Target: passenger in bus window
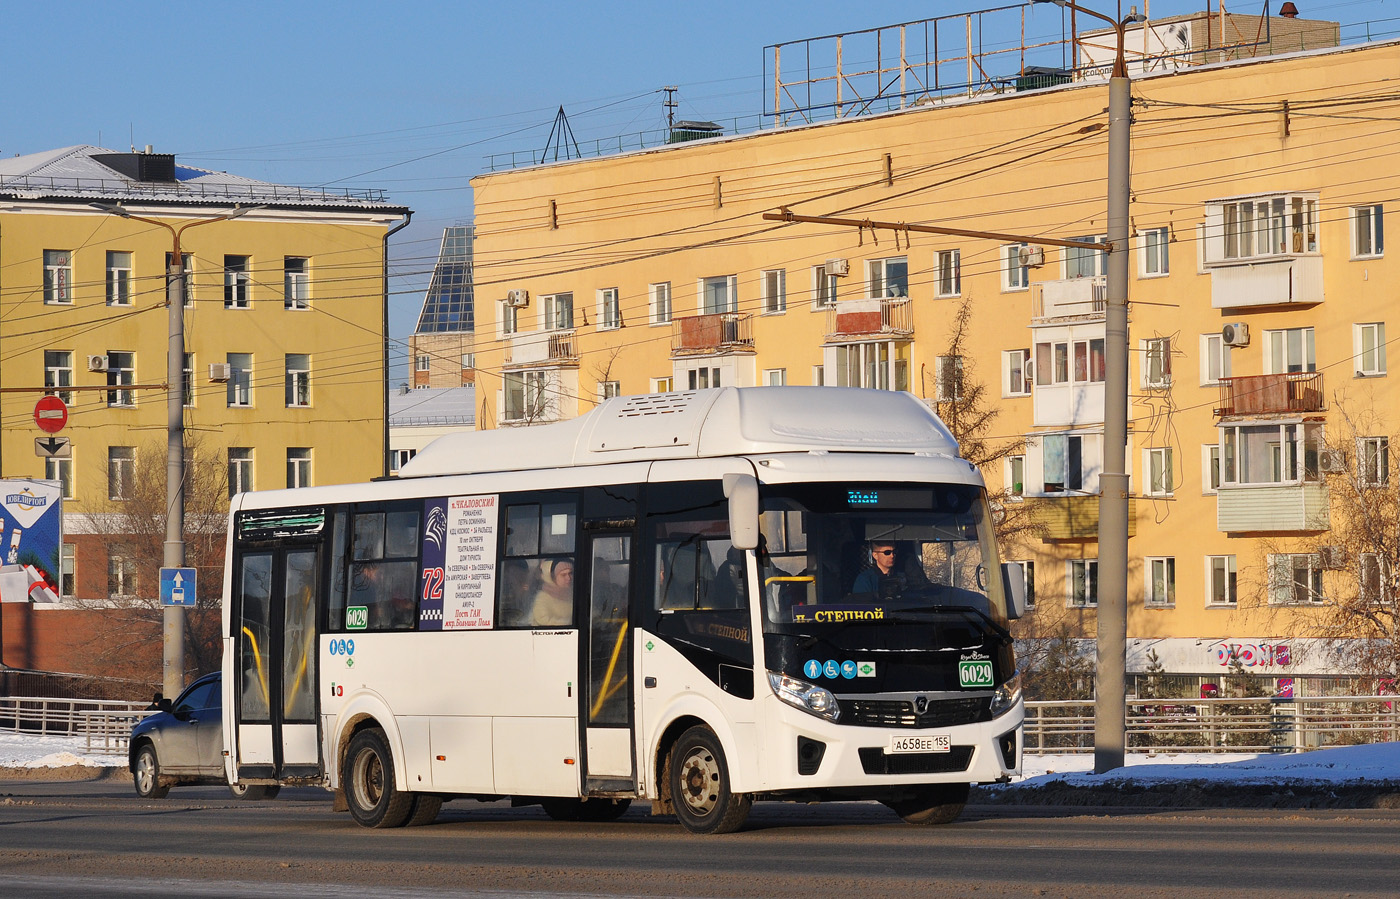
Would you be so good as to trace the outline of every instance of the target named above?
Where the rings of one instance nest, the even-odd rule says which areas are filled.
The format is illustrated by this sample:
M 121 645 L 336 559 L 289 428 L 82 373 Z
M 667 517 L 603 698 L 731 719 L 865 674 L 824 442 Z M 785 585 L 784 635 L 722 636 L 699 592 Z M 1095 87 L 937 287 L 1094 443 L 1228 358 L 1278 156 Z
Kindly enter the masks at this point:
M 573 622 L 573 585 L 574 565 L 571 559 L 554 559 L 541 562 L 542 583 L 535 597 L 531 618 L 534 625 L 541 626 L 571 626 Z

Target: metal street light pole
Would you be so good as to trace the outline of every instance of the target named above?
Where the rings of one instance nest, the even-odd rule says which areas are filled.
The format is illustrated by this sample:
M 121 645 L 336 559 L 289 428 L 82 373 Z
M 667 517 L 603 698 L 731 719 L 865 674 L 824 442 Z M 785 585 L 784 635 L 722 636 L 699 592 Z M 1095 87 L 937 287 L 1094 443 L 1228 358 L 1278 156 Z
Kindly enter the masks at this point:
M 190 228 L 230 220 L 262 207 L 241 207 L 219 216 L 186 223 L 178 228 L 166 222 L 133 214 L 118 204 L 93 203 L 93 207 L 121 217 L 166 228 L 172 235 L 172 252 L 167 274 L 168 331 L 167 362 L 167 452 L 166 529 L 163 547 L 163 568 L 183 568 L 185 560 L 184 525 L 185 507 L 184 372 L 184 274 L 181 236 Z M 172 698 L 178 695 L 184 688 L 186 618 L 184 606 L 166 606 L 163 610 L 163 693 Z
M 1126 745 L 1126 639 L 1129 485 L 1126 465 L 1129 383 L 1128 301 L 1131 95 L 1124 46 L 1126 25 L 1145 21 L 1134 9 L 1121 22 L 1068 0 L 1032 0 L 1048 2 L 1106 21 L 1113 27 L 1117 40 L 1115 61 L 1109 84 L 1109 107 L 1107 195 L 1108 241 L 1111 247 L 1107 258 L 1105 338 L 1104 458 L 1099 480 L 1100 490 L 1098 544 L 1098 608 L 1096 633 L 1095 772 L 1101 773 L 1124 766 Z

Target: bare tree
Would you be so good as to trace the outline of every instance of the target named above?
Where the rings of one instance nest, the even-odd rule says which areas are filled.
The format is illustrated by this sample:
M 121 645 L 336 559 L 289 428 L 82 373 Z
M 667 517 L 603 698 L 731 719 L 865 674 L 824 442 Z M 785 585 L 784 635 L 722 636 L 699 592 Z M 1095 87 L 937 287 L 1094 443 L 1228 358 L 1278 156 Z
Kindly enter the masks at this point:
M 114 673 L 160 682 L 160 653 L 150 653 L 150 647 L 160 645 L 164 612 L 158 595 L 159 571 L 163 564 L 167 516 L 165 446 L 152 443 L 138 448 L 129 477 L 123 476 L 115 491 L 122 498 L 105 500 L 90 518 L 93 529 L 105 543 L 109 559 L 108 596 L 97 600 L 78 600 L 103 609 L 108 626 L 93 638 L 90 651 Z M 197 569 L 196 604 L 186 612 L 185 658 L 189 673 L 197 674 L 217 669 L 221 659 L 220 616 L 226 530 L 229 505 L 227 467 L 223 460 L 196 438 L 187 442 L 185 472 L 185 566 Z M 154 670 L 138 670 L 154 665 Z

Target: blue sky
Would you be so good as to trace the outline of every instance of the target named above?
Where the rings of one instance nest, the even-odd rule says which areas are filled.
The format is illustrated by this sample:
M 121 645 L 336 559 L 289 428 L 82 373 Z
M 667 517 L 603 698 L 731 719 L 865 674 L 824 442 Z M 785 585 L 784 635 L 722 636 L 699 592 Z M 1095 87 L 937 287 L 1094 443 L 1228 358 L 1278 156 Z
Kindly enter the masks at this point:
M 554 0 L 518 0 L 512 3 L 327 0 L 120 4 L 83 1 L 12 16 L 14 37 L 3 56 L 9 91 L 0 151 L 11 156 L 89 142 L 115 148 L 152 146 L 189 164 L 287 184 L 381 188 L 416 212 L 413 225 L 396 235 L 391 333 L 400 338 L 412 330 L 443 226 L 471 219 L 470 177 L 485 170 L 487 153 L 540 150 L 561 103 L 580 142 L 664 127 L 661 86 L 679 85 L 679 118 L 756 120 L 765 100 L 764 49 L 766 45 L 991 7 L 995 2 L 835 2 L 831 0 L 718 0 L 684 4 L 561 3 Z M 1357 23 L 1400 18 L 1400 0 L 1294 0 L 1304 17 L 1341 21 L 1345 39 L 1358 31 Z M 1205 0 L 1157 0 L 1148 4 L 1153 18 L 1204 9 Z M 1060 10 L 1048 6 L 1035 9 L 1032 24 L 1058 35 Z M 1226 2 L 1231 13 L 1259 13 L 1263 0 Z M 1082 0 L 1087 5 L 1112 13 L 1114 0 Z

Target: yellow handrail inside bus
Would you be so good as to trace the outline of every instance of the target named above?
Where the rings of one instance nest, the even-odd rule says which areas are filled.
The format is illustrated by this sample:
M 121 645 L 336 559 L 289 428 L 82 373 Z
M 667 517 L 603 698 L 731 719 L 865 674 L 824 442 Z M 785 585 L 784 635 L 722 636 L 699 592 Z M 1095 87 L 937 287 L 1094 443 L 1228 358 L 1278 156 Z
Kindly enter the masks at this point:
M 591 717 L 598 715 L 607 698 L 617 689 L 609 690 L 608 686 L 611 682 L 623 645 L 627 630 L 628 624 L 623 621 L 603 680 L 603 684 L 599 691 L 598 699 L 590 712 Z M 620 680 L 618 686 L 622 685 Z
M 254 656 L 256 667 L 265 705 L 270 709 L 269 690 L 266 675 L 263 669 L 263 661 L 257 643 L 256 637 L 248 627 L 244 626 L 241 631 L 248 637 Z
M 803 576 L 774 576 L 765 579 L 764 584 L 765 587 L 774 583 L 789 582 L 814 583 L 816 576 L 808 575 Z

